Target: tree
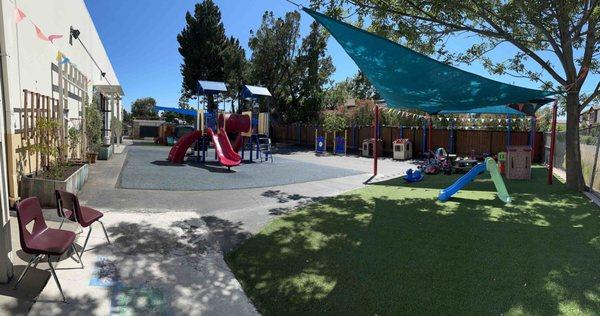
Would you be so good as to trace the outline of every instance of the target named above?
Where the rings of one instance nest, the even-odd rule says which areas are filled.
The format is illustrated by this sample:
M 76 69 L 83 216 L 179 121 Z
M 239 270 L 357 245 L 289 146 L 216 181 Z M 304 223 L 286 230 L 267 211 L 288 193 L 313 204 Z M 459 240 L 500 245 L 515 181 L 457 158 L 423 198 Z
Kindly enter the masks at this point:
M 150 97 L 143 98 L 137 99 L 133 102 L 131 107 L 132 111 L 132 117 L 140 119 L 158 119 L 158 115 L 155 109 L 156 103 L 156 99 Z
M 300 35 L 299 26 L 300 15 L 296 12 L 290 12 L 286 14 L 284 18 L 275 18 L 273 12 L 265 12 L 263 15 L 261 25 L 256 31 L 252 31 L 248 45 L 252 52 L 250 61 L 251 65 L 251 73 L 252 82 L 255 82 L 268 88 L 272 95 L 272 114 L 276 120 L 288 121 L 286 115 L 290 101 L 288 97 L 295 97 L 289 94 L 289 87 L 294 87 L 293 81 L 297 79 L 291 75 L 292 71 L 293 62 L 296 56 L 297 50 L 296 45 Z M 269 100 L 264 100 L 261 106 L 261 110 L 265 111 L 266 105 L 264 101 L 269 102 Z
M 127 125 L 131 125 L 133 122 L 133 118 L 132 114 L 126 111 L 127 110 L 123 108 L 122 111 L 122 119 L 124 124 Z
M 347 79 L 336 83 L 331 86 L 325 90 L 324 105 L 324 109 L 335 109 L 342 105 L 346 103 L 347 100 L 353 96 L 351 92 L 350 81 L 351 80 Z
M 300 101 L 300 106 L 294 107 L 296 114 L 295 116 L 297 121 L 310 121 L 316 119 L 323 108 L 323 103 L 325 96 L 324 86 L 330 82 L 330 77 L 335 70 L 331 57 L 326 54 L 327 38 L 326 33 L 322 30 L 317 22 L 312 22 L 309 34 L 304 38 L 297 58 L 295 62 L 295 74 L 299 79 L 299 87 L 297 90 L 297 96 Z
M 182 87 L 184 94 L 188 99 L 197 94 L 197 85 L 199 80 L 225 81 L 226 77 L 224 70 L 224 61 L 222 53 L 227 46 L 227 40 L 219 9 L 212 0 L 206 0 L 195 5 L 194 15 L 187 11 L 185 18 L 187 24 L 177 37 L 180 46 L 178 50 L 183 58 L 183 62 L 181 66 L 181 73 L 183 77 Z M 209 95 L 208 100 L 208 109 L 215 109 L 217 106 L 213 97 Z
M 256 32 L 251 32 L 249 46 L 252 52 L 251 61 L 251 80 L 266 87 L 272 92 L 272 110 L 274 118 L 283 122 L 313 122 L 318 120 L 319 115 L 325 95 L 323 87 L 327 84 L 334 69 L 331 59 L 326 53 L 327 36 L 316 23 L 311 24 L 311 32 L 300 42 L 300 16 L 298 12 L 289 12 L 282 18 L 275 18 L 272 12 L 265 12 L 261 25 Z M 261 106 L 264 111 L 264 102 Z
M 600 82 L 594 83 L 595 89 L 587 95 L 580 90 L 591 74 L 598 74 L 600 66 L 599 55 L 600 23 L 600 0 L 542 0 L 520 1 L 470 0 L 310 0 L 314 8 L 324 7 L 338 19 L 347 9 L 357 10 L 359 22 L 370 21 L 370 30 L 394 40 L 402 40 L 404 44 L 423 53 L 435 56 L 447 63 L 468 63 L 479 61 L 491 72 L 497 74 L 508 74 L 537 81 L 544 88 L 559 91 L 565 97 L 567 120 L 566 143 L 566 162 L 567 186 L 573 189 L 584 190 L 579 139 L 579 116 L 582 109 L 600 95 Z M 444 44 L 449 40 L 467 37 L 478 39 L 466 52 L 451 53 Z M 509 46 L 515 53 L 503 60 L 492 59 L 489 53 L 501 46 Z
M 243 86 L 246 82 L 247 74 L 247 61 L 245 55 L 245 51 L 241 46 L 238 39 L 231 37 L 227 41 L 226 47 L 222 54 L 223 54 L 224 66 L 224 71 L 226 76 L 225 81 L 227 83 L 228 89 L 227 97 L 231 99 L 232 112 L 235 112 L 234 105 L 234 100 L 240 105 L 242 101 L 240 95 Z
M 350 80 L 350 87 L 353 97 L 360 99 L 368 99 L 377 100 L 381 98 L 377 91 L 365 75 L 360 71 Z

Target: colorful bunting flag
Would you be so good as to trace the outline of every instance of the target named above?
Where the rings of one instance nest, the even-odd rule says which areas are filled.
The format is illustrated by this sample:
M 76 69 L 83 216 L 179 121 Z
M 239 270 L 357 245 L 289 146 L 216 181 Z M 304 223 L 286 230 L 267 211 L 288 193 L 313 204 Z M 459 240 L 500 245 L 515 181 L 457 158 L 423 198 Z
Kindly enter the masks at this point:
M 20 23 L 26 16 L 20 9 L 15 7 L 14 13 L 14 17 L 15 23 L 16 24 Z
M 53 43 L 54 40 L 59 39 L 63 37 L 63 35 L 58 35 L 54 34 L 49 36 L 48 35 L 48 40 Z
M 37 25 L 34 25 L 36 33 L 39 39 L 46 41 L 50 41 L 49 39 L 42 31 Z

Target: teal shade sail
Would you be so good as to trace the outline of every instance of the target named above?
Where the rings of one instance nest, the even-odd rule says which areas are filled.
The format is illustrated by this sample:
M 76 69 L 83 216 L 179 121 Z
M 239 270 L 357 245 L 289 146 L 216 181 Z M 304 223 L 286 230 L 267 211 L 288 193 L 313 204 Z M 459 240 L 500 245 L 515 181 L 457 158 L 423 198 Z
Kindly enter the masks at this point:
M 418 109 L 431 114 L 436 114 L 443 110 L 470 113 L 470 110 L 494 107 L 503 114 L 506 106 L 531 115 L 541 106 L 551 101 L 548 97 L 554 93 L 512 85 L 492 80 L 445 64 L 391 41 L 309 9 L 302 9 L 327 29 L 353 60 L 385 100 L 390 108 Z
M 521 116 L 525 116 L 526 113 L 513 108 L 508 106 L 492 106 L 490 107 L 478 108 L 466 110 L 467 111 L 459 110 L 443 110 L 437 113 L 441 115 L 448 114 L 495 114 L 502 115 Z

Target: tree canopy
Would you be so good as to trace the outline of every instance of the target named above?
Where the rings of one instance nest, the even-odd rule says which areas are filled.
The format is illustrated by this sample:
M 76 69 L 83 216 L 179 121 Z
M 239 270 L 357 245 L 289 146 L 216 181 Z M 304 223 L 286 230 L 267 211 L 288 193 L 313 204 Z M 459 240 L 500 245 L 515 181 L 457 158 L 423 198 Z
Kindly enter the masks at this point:
M 296 11 L 287 13 L 283 18 L 276 18 L 272 12 L 265 12 L 261 25 L 257 30 L 252 32 L 249 44 L 252 54 L 250 61 L 250 79 L 256 84 L 265 86 L 272 92 L 272 111 L 275 118 L 283 122 L 309 122 L 317 119 L 322 108 L 325 95 L 324 88 L 335 69 L 331 59 L 326 52 L 327 35 L 316 23 L 312 23 L 310 33 L 300 42 L 300 14 Z
M 156 99 L 150 97 L 143 98 L 137 99 L 132 103 L 131 108 L 132 109 L 131 114 L 132 118 L 143 119 L 158 119 L 158 115 L 155 109 L 156 103 Z

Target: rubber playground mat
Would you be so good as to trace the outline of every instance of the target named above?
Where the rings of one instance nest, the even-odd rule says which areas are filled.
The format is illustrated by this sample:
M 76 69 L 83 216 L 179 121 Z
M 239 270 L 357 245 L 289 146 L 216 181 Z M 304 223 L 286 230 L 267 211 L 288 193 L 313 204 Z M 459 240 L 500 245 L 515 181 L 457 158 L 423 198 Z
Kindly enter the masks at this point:
M 140 146 L 130 146 L 117 184 L 118 188 L 133 189 L 183 191 L 240 189 L 266 187 L 330 179 L 362 174 L 363 172 L 355 170 L 319 165 L 276 156 L 273 162 L 245 162 L 229 171 L 215 160 L 213 150 L 207 152 L 206 163 L 197 162 L 195 157 L 187 157 L 186 163 L 178 165 L 171 164 L 166 158 L 170 147 Z

